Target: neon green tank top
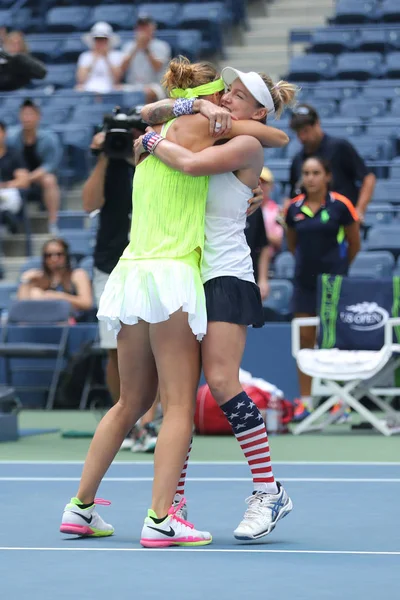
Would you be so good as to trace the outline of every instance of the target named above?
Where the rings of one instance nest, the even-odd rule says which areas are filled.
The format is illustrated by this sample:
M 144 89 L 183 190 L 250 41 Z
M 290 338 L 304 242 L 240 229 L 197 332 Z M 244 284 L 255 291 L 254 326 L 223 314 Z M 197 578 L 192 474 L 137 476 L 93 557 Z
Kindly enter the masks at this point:
M 148 155 L 136 168 L 133 185 L 131 230 L 130 231 L 130 242 L 120 259 L 128 259 L 177 258 L 186 256 L 199 247 L 202 252 L 204 244 L 204 228 L 205 212 L 209 176 L 193 177 L 174 170 L 166 165 L 154 156 Z M 164 125 L 162 132 L 164 136 L 173 120 Z

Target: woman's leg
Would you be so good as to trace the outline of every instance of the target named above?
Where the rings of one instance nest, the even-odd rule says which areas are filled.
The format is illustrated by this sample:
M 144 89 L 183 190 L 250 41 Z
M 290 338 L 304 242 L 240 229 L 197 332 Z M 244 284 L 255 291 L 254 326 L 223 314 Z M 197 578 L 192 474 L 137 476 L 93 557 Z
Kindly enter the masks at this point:
M 209 322 L 207 333 L 202 344 L 202 360 L 204 373 L 212 394 L 226 416 L 241 447 L 252 473 L 254 489 L 246 515 L 233 534 L 239 539 L 254 539 L 263 537 L 273 530 L 277 522 L 291 511 L 292 503 L 282 486 L 276 483 L 272 470 L 267 432 L 262 416 L 257 407 L 244 391 L 239 380 L 239 370 L 245 346 L 247 329 L 245 326 L 220 322 Z
M 267 434 L 261 413 L 244 391 L 239 379 L 239 371 L 245 346 L 247 330 L 246 326 L 220 322 L 210 322 L 208 326 L 208 331 L 202 344 L 202 359 L 204 373 L 211 392 L 232 426 L 233 432 L 240 444 L 253 475 L 254 490 L 276 494 L 278 490 L 272 471 L 269 446 Z
M 159 518 L 163 518 L 168 512 L 172 503 L 191 439 L 194 417 L 196 392 L 200 374 L 200 352 L 199 345 L 189 326 L 187 313 L 178 311 L 172 315 L 168 321 L 150 326 L 150 341 L 157 367 L 160 392 L 164 414 L 158 437 L 155 453 L 152 509 Z
M 83 505 L 93 503 L 96 493 L 101 481 L 120 448 L 122 442 L 135 423 L 151 406 L 157 391 L 157 373 L 150 345 L 149 334 L 149 325 L 143 321 L 133 326 L 123 325 L 118 336 L 118 359 L 120 382 L 120 398 L 100 422 L 88 451 L 77 496 Z

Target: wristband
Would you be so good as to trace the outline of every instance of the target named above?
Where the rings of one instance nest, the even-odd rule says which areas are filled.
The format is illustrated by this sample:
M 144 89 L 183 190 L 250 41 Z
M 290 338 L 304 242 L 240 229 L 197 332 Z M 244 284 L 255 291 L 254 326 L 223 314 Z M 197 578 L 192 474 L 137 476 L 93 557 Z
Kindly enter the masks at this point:
M 173 113 L 175 117 L 194 114 L 194 103 L 197 98 L 192 98 L 188 99 L 184 98 L 179 98 L 175 100 L 173 108 Z
M 154 132 L 149 132 L 144 136 L 142 140 L 142 144 L 145 150 L 151 154 L 154 154 L 154 151 L 157 146 L 164 138 L 160 135 Z

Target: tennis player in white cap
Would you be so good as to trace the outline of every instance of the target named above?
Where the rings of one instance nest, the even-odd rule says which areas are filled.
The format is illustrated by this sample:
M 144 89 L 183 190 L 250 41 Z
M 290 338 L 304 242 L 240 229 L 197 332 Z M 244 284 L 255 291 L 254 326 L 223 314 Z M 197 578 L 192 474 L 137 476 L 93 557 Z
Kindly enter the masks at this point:
M 246 212 L 251 191 L 257 184 L 264 162 L 263 148 L 255 138 L 248 135 L 240 135 L 224 143 L 196 153 L 162 138 L 158 140 L 153 154 L 170 167 L 196 177 L 210 175 L 206 209 L 204 250 L 201 273 L 205 289 L 207 309 L 207 333 L 201 344 L 202 363 L 205 376 L 212 393 L 228 420 L 250 467 L 253 479 L 253 493 L 247 500 L 249 506 L 242 521 L 234 532 L 235 538 L 244 540 L 258 539 L 270 533 L 279 521 L 292 510 L 292 502 L 283 487 L 275 480 L 272 470 L 267 432 L 259 410 L 243 390 L 238 377 L 249 324 L 259 328 L 263 323 L 262 306 L 259 289 L 255 283 L 250 250 L 245 239 Z M 275 116 L 279 116 L 285 106 L 294 103 L 297 87 L 283 80 L 275 84 L 267 75 L 251 72 L 245 73 L 227 66 L 220 74 L 227 89 L 219 104 L 236 120 L 251 120 L 265 123 Z M 216 112 L 214 131 L 227 128 L 224 116 Z M 187 465 L 186 461 L 175 501 L 181 503 Z M 146 118 L 151 120 L 151 112 L 147 106 Z M 140 151 L 140 137 L 134 146 Z M 201 123 L 198 131 L 192 133 L 201 136 Z M 187 510 L 181 505 L 184 518 Z M 185 114 L 191 114 L 189 104 Z

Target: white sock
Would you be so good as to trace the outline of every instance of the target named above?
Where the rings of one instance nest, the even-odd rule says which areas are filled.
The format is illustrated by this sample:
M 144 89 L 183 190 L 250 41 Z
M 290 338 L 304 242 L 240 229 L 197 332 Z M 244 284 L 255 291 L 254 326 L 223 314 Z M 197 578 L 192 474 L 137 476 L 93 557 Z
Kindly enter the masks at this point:
M 311 396 L 302 396 L 301 398 L 301 402 L 303 403 L 307 410 L 312 411 L 313 409 L 313 401 Z
M 279 493 L 278 487 L 275 481 L 274 482 L 266 483 L 258 483 L 254 484 L 254 492 L 258 492 L 257 491 L 269 494 L 271 494 L 275 495 Z

